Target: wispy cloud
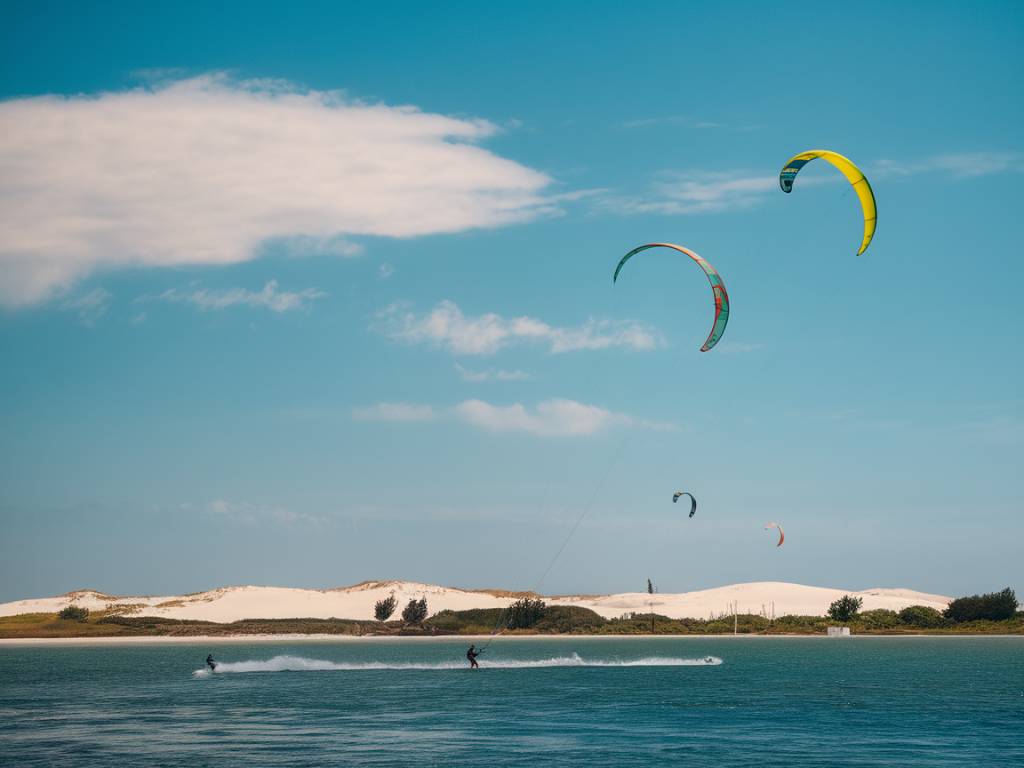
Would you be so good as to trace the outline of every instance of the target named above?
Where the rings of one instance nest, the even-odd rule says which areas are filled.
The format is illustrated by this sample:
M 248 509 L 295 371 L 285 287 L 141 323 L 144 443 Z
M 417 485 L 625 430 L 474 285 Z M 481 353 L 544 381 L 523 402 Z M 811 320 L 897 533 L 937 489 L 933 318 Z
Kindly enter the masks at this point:
M 590 435 L 605 429 L 617 423 L 629 423 L 629 418 L 599 407 L 570 400 L 550 400 L 539 403 L 535 408 L 529 409 L 519 403 L 501 406 L 474 399 L 465 401 L 455 407 L 455 412 L 460 419 L 474 426 L 497 432 L 522 432 L 542 436 L 571 436 Z
M 694 121 L 690 118 L 684 115 L 667 115 L 665 116 L 649 117 L 633 119 L 625 121 L 621 124 L 623 128 L 631 129 L 642 128 L 661 125 L 693 125 Z
M 318 289 L 305 289 L 301 291 L 280 291 L 276 280 L 269 280 L 260 291 L 252 291 L 242 288 L 220 289 L 216 290 L 193 286 L 185 289 L 173 288 L 155 296 L 143 296 L 138 298 L 136 302 L 155 301 L 192 304 L 202 310 L 220 310 L 238 306 L 244 306 L 268 309 L 277 313 L 281 313 L 305 308 L 313 301 L 327 295 Z
M 628 129 L 636 129 L 665 126 L 687 127 L 698 129 L 731 129 L 741 131 L 755 130 L 757 126 L 748 125 L 734 126 L 723 122 L 704 119 L 698 119 L 682 115 L 666 115 L 664 116 L 655 116 L 628 120 L 621 123 L 621 127 Z
M 458 372 L 464 381 L 476 383 L 491 381 L 521 381 L 530 380 L 532 377 L 527 373 L 518 369 L 510 371 L 499 369 L 489 369 L 482 371 L 474 371 L 466 368 L 456 363 L 455 368 Z
M 399 305 L 391 305 L 377 315 L 377 328 L 390 338 L 407 343 L 431 343 L 459 355 L 490 355 L 509 345 L 520 343 L 545 344 L 552 353 L 625 347 L 637 350 L 650 350 L 660 345 L 660 339 L 654 331 L 632 321 L 589 320 L 580 327 L 557 327 L 528 316 L 505 318 L 492 312 L 473 317 L 464 315 L 455 302 L 441 301 L 430 313 L 420 316 Z
M 972 153 L 954 153 L 938 155 L 916 161 L 882 159 L 873 165 L 872 176 L 876 178 L 883 178 L 887 176 L 908 176 L 926 173 L 942 173 L 957 179 L 972 178 L 1010 172 L 1024 172 L 1024 154 L 1013 152 L 974 152 Z
M 625 215 L 651 213 L 681 215 L 711 213 L 747 209 L 757 204 L 779 187 L 776 177 L 754 175 L 740 171 L 728 172 L 701 172 L 667 173 L 652 185 L 648 192 L 640 196 L 624 197 L 608 196 L 598 202 L 601 208 Z
M 778 177 L 774 174 L 763 174 L 740 170 L 724 171 L 700 171 L 664 172 L 642 193 L 633 195 L 605 194 L 596 199 L 595 206 L 601 210 L 627 215 L 644 214 L 689 215 L 717 213 L 748 209 L 762 203 L 768 196 L 778 193 Z M 871 179 L 932 173 L 943 174 L 957 180 L 1003 173 L 1024 172 L 1024 155 L 1017 153 L 976 152 L 937 155 L 919 160 L 882 160 L 862 166 Z M 815 170 L 801 174 L 799 185 L 802 189 L 810 185 L 842 183 L 842 175 Z
M 260 255 L 262 243 L 276 239 L 290 252 L 320 251 L 348 257 L 359 248 L 345 237 L 371 236 L 406 237 L 505 225 L 557 212 L 557 205 L 546 197 L 549 177 L 476 145 L 499 130 L 487 121 L 424 113 L 412 107 L 359 103 L 337 92 L 303 90 L 275 80 L 238 82 L 220 74 L 175 81 L 163 81 L 131 90 L 69 97 L 50 95 L 0 101 L 0 306 L 26 306 L 55 296 L 98 268 L 239 263 Z
M 382 402 L 371 406 L 352 409 L 352 418 L 361 421 L 415 422 L 432 421 L 435 417 L 434 409 L 429 405 L 420 405 L 405 403 L 386 403 Z
M 322 256 L 342 258 L 352 258 L 358 256 L 364 252 L 364 247 L 341 236 L 326 236 L 286 235 L 267 239 L 262 245 L 262 249 L 272 249 L 284 256 L 294 258 L 316 256 Z
M 83 295 L 67 299 L 60 304 L 62 310 L 76 313 L 81 324 L 91 328 L 108 311 L 112 297 L 110 293 L 102 288 L 96 288 Z
M 378 270 L 378 276 L 382 279 L 388 279 L 394 274 L 395 270 L 391 265 L 385 262 L 379 265 Z
M 264 524 L 268 522 L 284 525 L 322 525 L 327 522 L 326 518 L 275 506 L 264 506 L 243 502 L 231 502 L 221 499 L 208 502 L 200 507 L 201 511 L 209 515 L 234 522 L 249 524 Z M 182 504 L 182 509 L 195 509 L 192 504 Z
M 545 437 L 590 436 L 614 427 L 625 427 L 656 430 L 675 430 L 676 426 L 669 423 L 638 419 L 597 406 L 566 399 L 548 399 L 530 408 L 521 404 L 497 405 L 478 399 L 469 399 L 449 408 L 437 409 L 429 405 L 397 404 L 380 403 L 370 407 L 353 409 L 353 419 L 400 422 L 428 421 L 437 418 L 452 418 L 474 427 L 494 432 L 519 432 Z

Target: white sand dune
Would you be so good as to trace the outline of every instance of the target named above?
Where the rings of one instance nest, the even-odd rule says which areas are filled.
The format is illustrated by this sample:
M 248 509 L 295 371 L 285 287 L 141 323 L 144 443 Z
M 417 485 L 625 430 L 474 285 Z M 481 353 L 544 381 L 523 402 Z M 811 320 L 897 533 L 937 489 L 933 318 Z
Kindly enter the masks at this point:
M 59 611 L 71 603 L 94 611 L 115 608 L 127 614 L 225 623 L 246 619 L 326 618 L 373 619 L 374 604 L 394 592 L 400 608 L 413 598 L 426 597 L 430 614 L 446 610 L 505 607 L 516 595 L 502 590 L 467 590 L 403 581 L 372 581 L 348 587 L 322 590 L 254 586 L 225 587 L 205 592 L 176 596 L 113 596 L 86 589 L 54 597 L 24 600 L 0 604 L 0 616 Z M 926 605 L 942 611 L 950 601 L 948 597 L 896 588 L 876 588 L 858 591 L 816 587 L 780 582 L 755 582 L 674 594 L 623 593 L 619 594 L 544 597 L 549 604 L 587 607 L 609 619 L 631 612 L 640 613 L 654 612 L 673 618 L 703 618 L 731 612 L 733 602 L 740 613 L 770 613 L 774 605 L 774 615 L 825 615 L 829 604 L 847 593 L 863 597 L 863 610 L 882 608 L 898 610 L 911 605 Z

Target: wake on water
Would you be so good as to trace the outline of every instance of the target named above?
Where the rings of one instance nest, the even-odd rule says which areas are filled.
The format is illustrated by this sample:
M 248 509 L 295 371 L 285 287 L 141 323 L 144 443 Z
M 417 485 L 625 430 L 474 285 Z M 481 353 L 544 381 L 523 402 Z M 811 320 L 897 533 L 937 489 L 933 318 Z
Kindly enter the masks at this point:
M 275 672 L 316 671 L 426 670 L 435 671 L 466 669 L 468 665 L 464 662 L 440 662 L 436 663 L 370 662 L 342 663 L 285 655 L 280 655 L 267 660 L 255 660 L 236 662 L 218 662 L 214 671 L 205 668 L 194 671 L 193 676 L 197 678 L 205 678 L 215 674 Z M 572 652 L 571 655 L 538 660 L 487 660 L 481 663 L 481 669 L 524 669 L 558 667 L 638 667 L 661 666 L 716 666 L 722 663 L 721 659 L 713 656 L 693 659 L 669 657 L 647 657 L 631 660 L 587 660 Z

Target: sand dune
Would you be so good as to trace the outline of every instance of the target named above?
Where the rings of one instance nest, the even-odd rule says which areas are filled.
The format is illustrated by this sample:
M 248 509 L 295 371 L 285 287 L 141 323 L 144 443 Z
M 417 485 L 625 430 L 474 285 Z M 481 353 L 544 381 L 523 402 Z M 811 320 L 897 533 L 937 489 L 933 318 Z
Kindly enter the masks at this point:
M 175 596 L 111 596 L 86 589 L 53 597 L 18 601 L 0 604 L 0 616 L 58 611 L 72 603 L 95 611 L 115 608 L 128 614 L 226 623 L 243 619 L 318 618 L 373 619 L 374 603 L 394 592 L 400 607 L 411 599 L 426 597 L 431 615 L 443 610 L 505 607 L 517 594 L 501 590 L 468 590 L 404 581 L 371 581 L 348 587 L 320 590 L 254 586 L 223 587 L 205 592 Z M 951 601 L 948 597 L 897 588 L 876 588 L 858 591 L 816 587 L 780 582 L 755 582 L 674 594 L 623 593 L 610 595 L 562 596 L 544 597 L 549 604 L 587 607 L 609 619 L 629 612 L 646 613 L 652 610 L 672 618 L 702 618 L 730 612 L 734 602 L 741 613 L 771 612 L 773 602 L 775 615 L 824 615 L 830 603 L 846 593 L 863 597 L 863 610 L 882 608 L 898 610 L 910 605 L 925 605 L 941 610 Z

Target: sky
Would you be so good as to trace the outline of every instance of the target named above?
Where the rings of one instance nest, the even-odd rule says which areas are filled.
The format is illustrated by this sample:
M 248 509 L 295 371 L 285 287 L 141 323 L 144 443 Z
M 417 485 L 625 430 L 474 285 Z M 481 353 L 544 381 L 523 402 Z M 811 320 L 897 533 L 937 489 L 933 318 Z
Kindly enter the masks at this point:
M 0 43 L 0 601 L 92 588 L 115 594 L 174 594 L 239 583 L 324 588 L 373 579 L 404 579 L 466 587 L 539 588 L 544 593 L 642 591 L 649 576 L 663 593 L 771 579 L 851 589 L 894 585 L 951 595 L 1024 587 L 1020 475 L 1024 467 L 1024 310 L 1018 230 L 1024 197 L 1024 10 L 1018 3 L 862 3 L 855 7 L 791 3 L 409 3 L 7 3 Z M 862 218 L 854 190 L 822 160 L 804 168 L 790 196 L 778 190 L 777 173 L 791 155 L 815 147 L 850 156 L 870 178 L 878 204 L 878 233 L 859 258 Z M 714 319 L 710 287 L 695 263 L 665 248 L 639 254 L 611 281 L 619 257 L 653 240 L 689 246 L 718 269 L 732 298 L 728 328 L 716 349 L 699 352 Z M 690 490 L 700 503 L 693 520 L 670 497 Z M 775 549 L 769 520 L 785 526 L 786 545 Z

